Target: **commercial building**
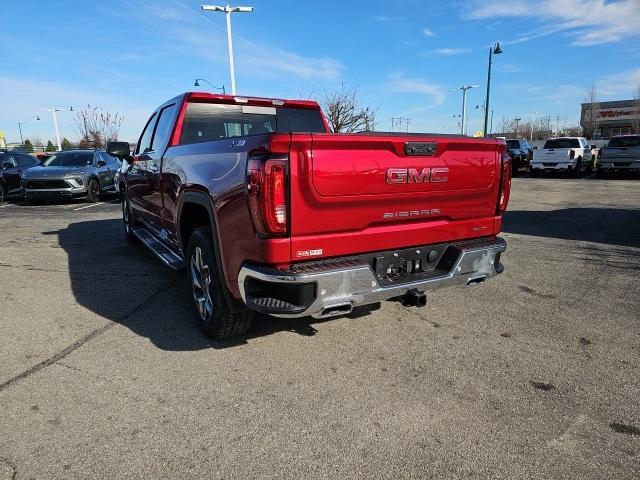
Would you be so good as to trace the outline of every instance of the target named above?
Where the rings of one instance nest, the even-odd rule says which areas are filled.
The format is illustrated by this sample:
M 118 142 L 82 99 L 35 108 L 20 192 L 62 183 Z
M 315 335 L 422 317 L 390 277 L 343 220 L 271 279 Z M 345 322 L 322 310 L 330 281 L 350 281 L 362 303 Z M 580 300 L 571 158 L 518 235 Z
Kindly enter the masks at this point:
M 582 103 L 581 118 L 580 122 L 585 136 L 592 136 L 588 134 L 593 128 L 593 138 L 608 139 L 616 135 L 639 133 L 640 125 L 640 101 L 636 100 L 622 100 L 618 101 L 598 102 L 592 110 L 592 103 Z

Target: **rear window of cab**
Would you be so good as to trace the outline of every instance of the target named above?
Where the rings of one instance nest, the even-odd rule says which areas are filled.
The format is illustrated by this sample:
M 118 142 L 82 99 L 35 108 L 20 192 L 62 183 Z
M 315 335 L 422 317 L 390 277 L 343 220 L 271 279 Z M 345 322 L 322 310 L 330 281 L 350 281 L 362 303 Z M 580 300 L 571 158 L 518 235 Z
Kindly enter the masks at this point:
M 188 104 L 185 115 L 179 144 L 190 144 L 243 136 L 273 133 L 322 133 L 326 131 L 320 110 L 298 108 L 253 106 L 249 105 L 226 105 L 207 103 L 197 103 L 193 102 Z

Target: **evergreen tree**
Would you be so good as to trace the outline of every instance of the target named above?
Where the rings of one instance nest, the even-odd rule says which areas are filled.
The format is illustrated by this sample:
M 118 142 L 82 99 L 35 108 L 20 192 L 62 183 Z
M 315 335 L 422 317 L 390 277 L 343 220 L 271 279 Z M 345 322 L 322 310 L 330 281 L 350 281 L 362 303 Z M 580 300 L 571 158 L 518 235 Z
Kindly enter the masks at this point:
M 28 139 L 27 138 L 24 142 L 24 151 L 27 153 L 32 153 L 34 152 L 34 148 L 32 142 Z
M 66 138 L 63 138 L 61 142 L 61 146 L 63 151 L 73 149 L 73 146 L 69 140 L 65 137 Z
M 52 152 L 56 151 L 56 149 L 52 143 L 51 140 L 48 140 L 45 151 L 48 152 Z

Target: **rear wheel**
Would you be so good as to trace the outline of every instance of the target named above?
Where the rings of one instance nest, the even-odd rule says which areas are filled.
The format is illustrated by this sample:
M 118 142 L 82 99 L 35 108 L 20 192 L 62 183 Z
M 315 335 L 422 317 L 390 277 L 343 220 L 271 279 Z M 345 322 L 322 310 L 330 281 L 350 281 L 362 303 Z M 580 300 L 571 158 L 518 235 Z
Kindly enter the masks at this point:
M 99 201 L 100 189 L 98 181 L 95 179 L 90 179 L 87 188 L 87 202 L 94 203 Z
M 188 273 L 190 277 L 197 321 L 200 328 L 206 336 L 216 339 L 222 339 L 241 335 L 245 333 L 250 325 L 254 313 L 250 310 L 234 312 L 229 308 L 223 293 L 224 286 L 219 278 L 211 228 L 201 227 L 194 230 L 188 242 L 186 259 Z
M 5 200 L 6 194 L 6 190 L 5 186 L 1 183 L 0 184 L 0 203 L 3 203 Z
M 606 178 L 607 175 L 606 170 L 602 169 L 603 168 L 598 168 L 596 174 L 598 178 Z

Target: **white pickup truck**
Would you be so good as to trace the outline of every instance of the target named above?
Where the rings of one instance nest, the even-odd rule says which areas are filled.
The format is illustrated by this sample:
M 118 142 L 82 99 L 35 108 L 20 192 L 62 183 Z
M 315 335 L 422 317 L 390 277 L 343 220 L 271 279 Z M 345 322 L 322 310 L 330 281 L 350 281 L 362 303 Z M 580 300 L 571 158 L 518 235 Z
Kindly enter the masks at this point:
M 548 139 L 542 149 L 534 149 L 533 158 L 530 164 L 531 172 L 534 176 L 543 171 L 565 171 L 573 175 L 577 175 L 580 170 L 592 170 L 592 154 L 591 147 L 586 139 L 582 137 L 561 137 L 557 138 Z

